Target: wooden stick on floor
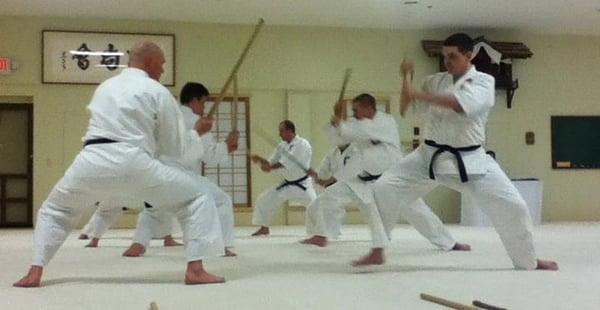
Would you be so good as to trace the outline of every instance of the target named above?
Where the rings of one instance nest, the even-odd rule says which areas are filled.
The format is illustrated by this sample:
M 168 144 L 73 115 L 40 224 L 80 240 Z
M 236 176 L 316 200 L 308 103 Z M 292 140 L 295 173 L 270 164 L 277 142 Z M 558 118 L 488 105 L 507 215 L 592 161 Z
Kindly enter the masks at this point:
M 473 305 L 484 309 L 491 310 L 506 310 L 506 308 L 504 308 L 492 305 L 476 300 L 475 299 L 472 303 Z
M 420 295 L 421 299 L 441 305 L 454 309 L 461 310 L 479 310 L 479 308 L 468 305 L 466 305 L 455 302 L 438 297 L 422 293 Z
M 159 310 L 158 306 L 157 306 L 156 302 L 151 302 L 150 305 L 150 310 Z

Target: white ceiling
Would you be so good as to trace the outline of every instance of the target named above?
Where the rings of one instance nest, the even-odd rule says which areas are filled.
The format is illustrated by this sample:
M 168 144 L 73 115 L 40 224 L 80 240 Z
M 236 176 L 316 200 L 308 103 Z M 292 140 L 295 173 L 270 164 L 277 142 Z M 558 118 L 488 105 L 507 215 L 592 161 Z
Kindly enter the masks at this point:
M 527 31 L 539 33 L 564 34 L 585 34 L 600 35 L 600 0 L 411 0 L 196 0 L 0 0 L 0 15 L 15 16 L 91 17 L 104 18 L 183 21 L 207 23 L 254 24 L 262 16 L 269 25 L 321 26 L 395 29 L 470 28 L 484 29 L 495 28 Z M 409 6 L 404 2 L 418 2 Z

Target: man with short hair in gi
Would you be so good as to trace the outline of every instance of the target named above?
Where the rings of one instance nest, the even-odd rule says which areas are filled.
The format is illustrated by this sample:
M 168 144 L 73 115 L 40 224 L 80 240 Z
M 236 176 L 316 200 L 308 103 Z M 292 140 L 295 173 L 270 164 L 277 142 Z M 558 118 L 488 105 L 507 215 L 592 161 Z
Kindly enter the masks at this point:
M 231 197 L 214 183 L 201 175 L 202 163 L 217 164 L 227 160 L 238 147 L 239 132 L 230 132 L 224 142 L 218 142 L 210 132 L 201 136 L 202 150 L 195 153 L 186 154 L 183 158 L 177 159 L 162 157 L 161 160 L 167 164 L 178 166 L 185 169 L 190 173 L 201 178 L 202 182 L 198 185 L 209 190 L 215 201 L 220 220 L 225 247 L 223 256 L 237 256 L 231 249 L 234 245 L 234 218 L 233 203 Z M 138 217 L 136 229 L 131 246 L 122 255 L 132 257 L 140 257 L 148 247 L 157 227 L 163 227 L 161 231 L 172 231 L 172 215 L 159 209 L 150 207 L 143 210 Z M 189 82 L 184 85 L 180 93 L 181 111 L 187 128 L 192 128 L 199 118 L 205 118 L 204 113 L 205 104 L 209 97 L 209 90 L 201 83 Z
M 327 188 L 307 209 L 307 233 L 312 236 L 301 243 L 326 246 L 331 233 L 327 231 L 327 216 L 335 213 L 330 209 L 340 209 L 351 203 L 358 204 L 362 212 L 367 218 L 372 234 L 374 246 L 383 246 L 387 244 L 391 236 L 389 232 L 381 230 L 381 221 L 380 216 L 377 212 L 372 192 L 372 186 L 382 173 L 401 157 L 397 125 L 393 117 L 385 112 L 377 111 L 375 98 L 368 94 L 360 94 L 352 100 L 353 117 L 345 121 L 340 118 L 340 113 L 335 113 L 330 129 L 342 140 L 351 141 L 358 151 L 358 155 L 352 160 L 357 160 L 359 169 L 351 176 Z M 431 242 L 440 248 L 446 250 L 470 250 L 470 246 L 456 242 L 445 228 L 439 219 L 420 198 L 403 212 L 403 217 Z
M 360 172 L 359 161 L 356 156 L 359 156 L 358 150 L 353 145 L 330 135 L 331 142 L 336 146 L 330 150 L 328 154 L 324 157 L 319 166 L 318 173 L 312 174 L 313 181 L 327 190 L 331 186 L 354 176 Z M 330 238 L 337 238 L 341 233 L 341 227 L 346 211 L 343 205 L 341 208 L 328 208 L 324 211 L 328 213 L 324 215 L 324 221 Z M 322 193 L 307 207 L 306 216 L 307 216 L 306 225 L 307 231 L 312 231 L 312 222 L 308 219 L 310 206 L 318 201 L 323 193 Z M 307 243 L 305 239 L 301 243 Z
M 391 231 L 400 211 L 441 184 L 462 193 L 468 193 L 484 211 L 492 222 L 515 268 L 520 269 L 541 269 L 558 270 L 557 262 L 538 259 L 533 246 L 532 222 L 525 202 L 515 187 L 493 158 L 487 155 L 481 146 L 485 141 L 485 125 L 495 99 L 494 77 L 476 70 L 472 62 L 473 41 L 468 35 L 460 33 L 449 36 L 443 43 L 442 54 L 447 71 L 426 77 L 422 92 L 415 91 L 412 84 L 413 68 L 412 62 L 402 62 L 403 85 L 400 112 L 405 113 L 409 103 L 415 102 L 428 110 L 424 135 L 426 141 L 410 154 L 394 164 L 375 184 L 374 193 L 378 209 L 383 219 L 385 231 Z M 374 246 L 369 254 L 357 261 L 358 265 L 384 264 L 384 247 Z
M 324 188 L 326 188 L 347 177 L 351 172 L 350 164 L 352 163 L 352 159 L 357 155 L 357 149 L 350 143 L 343 143 L 336 146 L 330 150 L 323 159 L 319 166 L 318 173 L 312 178 L 316 183 Z
M 185 284 L 204 284 L 225 282 L 224 278 L 209 273 L 204 269 L 203 260 L 211 256 L 222 255 L 224 246 L 218 215 L 214 200 L 209 192 L 198 186 L 199 178 L 191 175 L 183 169 L 166 165 L 156 158 L 161 155 L 179 158 L 199 140 L 199 136 L 211 130 L 212 123 L 202 119 L 197 122 L 194 130 L 186 130 L 177 102 L 167 88 L 159 82 L 165 60 L 163 52 L 155 43 L 145 41 L 134 44 L 129 55 L 129 67 L 116 76 L 105 81 L 98 86 L 89 105 L 90 121 L 83 148 L 39 209 L 34 235 L 34 248 L 33 259 L 29 273 L 13 285 L 19 287 L 40 287 L 44 266 L 51 260 L 81 216 L 83 206 L 88 206 L 106 197 L 131 197 L 155 206 L 164 206 L 176 213 L 183 232 L 187 265 L 185 276 Z
M 273 186 L 259 195 L 256 204 L 253 216 L 253 224 L 261 226 L 252 236 L 270 235 L 270 231 L 269 227 L 271 223 L 273 215 L 277 208 L 281 207 L 283 203 L 290 200 L 297 201 L 307 205 L 316 198 L 316 193 L 313 187 L 312 180 L 307 174 L 311 162 L 312 150 L 310 143 L 305 139 L 297 135 L 295 125 L 291 120 L 284 120 L 279 125 L 279 136 L 283 140 L 275 149 L 269 160 L 257 155 L 252 155 L 251 160 L 255 163 L 259 164 L 262 171 L 266 172 L 279 171 L 285 180 L 281 183 Z

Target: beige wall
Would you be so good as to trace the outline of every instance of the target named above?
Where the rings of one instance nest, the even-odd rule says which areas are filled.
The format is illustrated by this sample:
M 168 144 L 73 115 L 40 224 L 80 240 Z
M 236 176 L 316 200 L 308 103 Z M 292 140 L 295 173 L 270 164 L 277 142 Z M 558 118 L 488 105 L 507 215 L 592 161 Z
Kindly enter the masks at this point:
M 240 87 L 242 92 L 251 96 L 251 127 L 259 126 L 276 136 L 276 126 L 282 118 L 297 119 L 301 134 L 313 142 L 315 165 L 329 148 L 320 128 L 327 121 L 330 107 L 337 95 L 344 68 L 351 66 L 354 72 L 348 91 L 349 96 L 365 91 L 392 98 L 394 102 L 392 111 L 397 115 L 398 69 L 402 56 L 409 55 L 417 61 L 417 80 L 437 70 L 437 60 L 426 57 L 419 44 L 420 39 L 441 39 L 449 33 L 444 31 L 399 31 L 267 26 L 263 30 L 240 73 Z M 490 118 L 488 147 L 496 151 L 500 162 L 511 177 L 538 177 L 544 180 L 544 221 L 600 220 L 600 191 L 596 190 L 600 175 L 599 170 L 553 171 L 550 167 L 550 115 L 565 114 L 600 114 L 600 106 L 596 103 L 600 90 L 595 84 L 600 80 L 600 37 L 538 35 L 510 32 L 472 31 L 473 35 L 483 34 L 492 40 L 523 41 L 535 52 L 531 59 L 515 61 L 515 76 L 519 78 L 521 87 L 516 93 L 512 110 L 507 110 L 503 91 L 498 93 L 497 104 Z M 175 93 L 188 80 L 203 81 L 214 93 L 219 90 L 252 30 L 251 26 L 215 25 L 188 23 L 0 17 L 0 56 L 13 58 L 21 67 L 9 76 L 0 76 L 0 99 L 12 96 L 33 98 L 35 123 L 34 144 L 34 205 L 36 209 L 76 155 L 87 124 L 86 106 L 94 90 L 94 86 L 54 85 L 41 84 L 41 29 L 161 33 L 174 33 L 176 37 L 176 56 L 177 60 Z M 459 220 L 459 195 L 442 189 L 429 196 L 428 201 L 444 221 L 455 222 Z M 254 201 L 259 193 L 277 179 L 254 169 L 252 186 Z M 259 137 L 252 135 L 251 150 L 268 156 L 271 147 Z M 420 120 L 401 120 L 400 130 L 403 141 L 412 139 L 407 129 Z M 537 143 L 531 147 L 524 144 L 525 131 L 535 131 Z M 240 224 L 247 224 L 249 213 L 236 215 Z M 290 108 L 290 95 L 304 103 Z M 133 219 L 125 219 L 120 224 L 130 224 Z M 279 216 L 278 223 L 284 223 L 283 217 Z

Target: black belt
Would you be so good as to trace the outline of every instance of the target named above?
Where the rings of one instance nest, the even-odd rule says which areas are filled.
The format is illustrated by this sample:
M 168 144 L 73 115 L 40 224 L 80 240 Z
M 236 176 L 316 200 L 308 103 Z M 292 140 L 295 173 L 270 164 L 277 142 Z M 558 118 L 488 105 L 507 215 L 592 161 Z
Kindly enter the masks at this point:
M 443 144 L 438 144 L 434 141 L 425 139 L 424 144 L 437 148 L 437 149 L 432 155 L 429 167 L 429 175 L 430 179 L 435 180 L 433 165 L 436 159 L 441 153 L 448 152 L 452 153 L 455 157 L 457 161 L 461 182 L 464 183 L 468 181 L 468 177 L 467 175 L 465 166 L 461 156 L 460 152 L 472 151 L 476 150 L 482 146 L 480 145 L 474 145 L 465 147 L 461 147 L 457 148 L 447 145 Z
M 299 179 L 291 181 L 286 180 L 275 189 L 278 190 L 279 190 L 285 187 L 290 186 L 296 186 L 300 188 L 304 191 L 307 189 L 301 182 L 305 181 L 309 176 L 307 175 Z
M 84 147 L 89 145 L 98 144 L 117 143 L 118 141 L 106 138 L 98 138 L 94 139 L 86 140 L 84 143 Z
M 357 176 L 361 181 L 366 182 L 374 181 L 381 177 L 382 174 L 374 175 L 371 174 L 365 171 L 364 170 L 361 174 L 357 175 Z

